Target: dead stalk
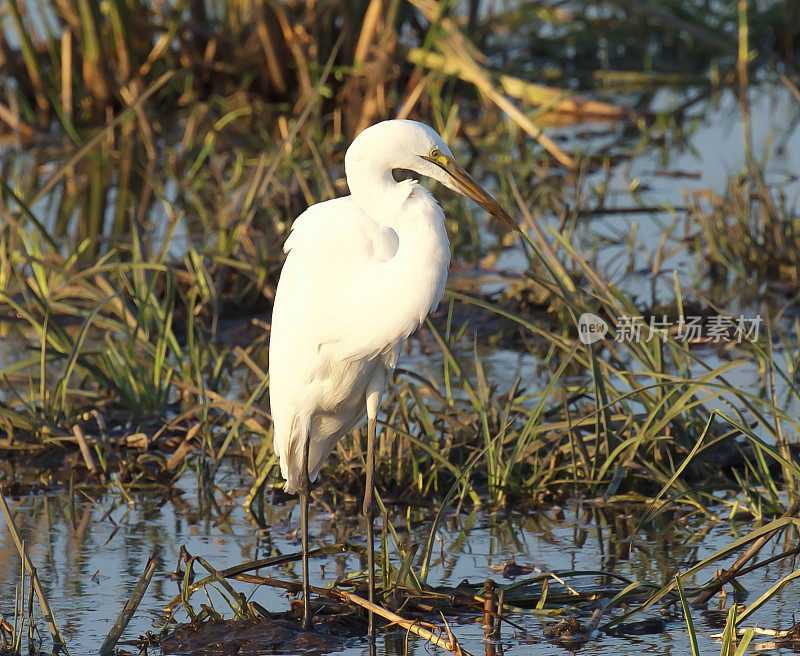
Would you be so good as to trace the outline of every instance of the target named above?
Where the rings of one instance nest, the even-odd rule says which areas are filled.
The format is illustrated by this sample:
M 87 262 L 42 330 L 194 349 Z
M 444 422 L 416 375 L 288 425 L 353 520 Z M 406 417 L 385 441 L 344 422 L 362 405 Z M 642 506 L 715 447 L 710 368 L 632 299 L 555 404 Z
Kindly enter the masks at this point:
M 4 495 L 0 492 L 0 507 L 5 519 L 6 525 L 23 562 L 24 567 L 31 578 L 32 586 L 38 601 L 54 643 L 55 651 L 61 650 L 68 656 L 66 645 L 55 618 L 42 588 L 37 572 L 30 559 L 18 532 Z
M 759 537 L 736 561 L 728 570 L 722 570 L 716 574 L 714 582 L 698 594 L 692 602 L 692 606 L 701 606 L 705 604 L 727 583 L 733 581 L 743 567 L 758 554 L 758 553 L 775 535 L 781 528 Z M 786 518 L 794 517 L 800 510 L 800 501 L 795 500 L 781 517 Z
M 389 621 L 400 626 L 437 646 L 458 656 L 469 656 L 469 653 L 462 648 L 453 634 L 447 629 L 441 633 L 448 635 L 447 639 L 442 638 L 429 630 L 419 625 L 417 621 L 408 620 L 376 604 L 370 602 L 354 594 L 339 590 L 333 591 L 343 599 L 367 609 Z
M 157 563 L 157 559 L 154 552 L 148 560 L 137 584 L 130 598 L 124 607 L 121 613 L 102 645 L 99 651 L 101 655 L 112 654 L 119 639 L 133 616 L 141 601 L 149 585 L 155 571 Z

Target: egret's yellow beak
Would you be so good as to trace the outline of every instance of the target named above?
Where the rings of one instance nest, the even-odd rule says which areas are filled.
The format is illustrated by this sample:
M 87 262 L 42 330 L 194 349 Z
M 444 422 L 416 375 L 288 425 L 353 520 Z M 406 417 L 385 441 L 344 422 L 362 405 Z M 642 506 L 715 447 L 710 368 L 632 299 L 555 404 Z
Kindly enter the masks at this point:
M 438 166 L 447 173 L 458 191 L 475 202 L 490 214 L 515 230 L 519 230 L 519 227 L 505 210 L 459 165 L 453 160 L 442 153 L 437 159 L 429 156 L 420 156 L 424 159 Z

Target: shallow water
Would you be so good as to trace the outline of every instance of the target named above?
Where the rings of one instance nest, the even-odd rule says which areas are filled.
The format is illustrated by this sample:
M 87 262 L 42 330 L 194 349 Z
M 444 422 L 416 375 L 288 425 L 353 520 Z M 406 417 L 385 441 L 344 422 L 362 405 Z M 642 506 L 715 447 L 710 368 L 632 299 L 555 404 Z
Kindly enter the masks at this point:
M 606 150 L 610 153 L 626 152 L 632 156 L 610 169 L 610 175 L 602 170 L 588 174 L 586 189 L 601 189 L 603 213 L 583 220 L 577 233 L 588 254 L 598 249 L 598 269 L 610 280 L 639 302 L 650 305 L 674 300 L 673 270 L 677 272 L 686 300 L 707 289 L 708 281 L 702 265 L 687 248 L 677 248 L 684 235 L 684 194 L 707 189 L 723 194 L 729 180 L 745 168 L 744 121 L 736 92 L 724 88 L 689 108 L 681 129 L 664 129 L 660 145 L 651 140 L 643 147 L 622 136 L 624 126 L 588 128 L 579 138 L 573 128 L 563 129 L 562 135 L 570 149 L 591 153 Z M 800 128 L 800 104 L 783 84 L 763 84 L 750 89 L 750 133 L 754 158 L 765 165 L 764 178 L 772 184 L 782 184 L 790 207 L 797 208 L 800 197 Z M 648 109 L 655 114 L 680 106 L 703 89 L 665 88 L 656 92 Z M 502 253 L 497 267 L 512 269 L 521 267 L 528 260 L 520 251 L 512 249 Z M 663 238 L 667 255 L 661 262 L 657 278 L 653 280 L 652 263 Z M 738 299 L 732 310 L 758 311 L 752 298 Z M 600 202 L 587 191 L 587 203 L 594 208 Z M 630 251 L 627 241 L 631 235 L 636 236 Z M 634 208 L 649 208 L 636 213 L 627 213 Z M 627 210 L 615 214 L 612 209 Z
M 161 492 L 135 494 L 131 508 L 113 492 L 92 499 L 63 490 L 10 500 L 16 522 L 40 576 L 72 654 L 94 653 L 129 597 L 151 552 L 158 554 L 159 565 L 149 589 L 123 640 L 162 628 L 162 607 L 178 593 L 177 583 L 169 579 L 183 544 L 192 555 L 203 556 L 216 568 L 299 550 L 298 511 L 295 500 L 266 507 L 267 529 L 259 530 L 242 508 L 241 500 L 216 495 L 217 510 L 200 511 L 193 473 L 185 473 L 178 486 L 184 493 L 177 502 L 165 501 Z M 563 574 L 575 588 L 608 583 L 600 574 L 570 579 L 567 571 L 594 570 L 657 584 L 726 545 L 746 530 L 745 525 L 720 521 L 707 530 L 706 520 L 665 517 L 637 529 L 641 507 L 603 509 L 571 505 L 527 512 L 448 512 L 436 540 L 428 583 L 454 586 L 465 579 L 477 584 L 491 577 L 502 583 L 510 583 L 491 567 L 511 562 Z M 620 637 L 600 634 L 584 648 L 594 654 L 686 654 L 689 648 L 684 622 L 674 607 L 670 613 L 648 612 L 640 617 L 664 617 L 667 631 L 653 635 Z M 311 513 L 312 548 L 344 541 L 362 542 L 363 529 L 353 506 L 339 506 L 336 515 L 316 504 Z M 503 639 L 505 654 L 562 654 L 568 650 L 543 638 L 541 621 L 524 612 L 511 617 L 527 631 L 524 635 L 505 625 Z M 391 505 L 392 521 L 404 545 L 426 542 L 435 509 Z M 7 619 L 13 615 L 15 585 L 19 581 L 20 561 L 10 537 L 4 530 L 0 542 L 0 610 Z M 800 589 L 790 585 L 753 619 L 764 628 L 789 628 L 800 601 Z M 312 585 L 324 585 L 363 567 L 354 554 L 311 560 Z M 751 592 L 745 603 L 751 603 L 769 586 L 792 571 L 789 563 L 777 563 L 740 579 Z M 271 611 L 288 610 L 288 599 L 285 593 L 234 582 L 235 587 Z M 708 636 L 719 631 L 716 613 L 693 612 L 703 654 L 719 654 L 719 645 Z M 463 647 L 475 655 L 485 650 L 480 622 L 456 621 L 452 626 Z M 247 478 L 226 467 L 216 481 L 221 490 L 246 490 Z M 299 581 L 299 563 L 259 571 L 282 580 Z M 379 639 L 379 654 L 402 654 L 402 642 L 395 632 Z M 345 651 L 349 654 L 368 654 L 366 642 L 355 639 Z M 430 650 L 422 640 L 411 638 L 411 654 L 425 654 Z M 713 566 L 686 585 L 702 582 L 713 575 Z M 196 608 L 207 601 L 200 592 L 193 599 Z M 219 597 L 212 598 L 219 611 L 227 610 Z M 551 593 L 565 591 L 552 581 Z

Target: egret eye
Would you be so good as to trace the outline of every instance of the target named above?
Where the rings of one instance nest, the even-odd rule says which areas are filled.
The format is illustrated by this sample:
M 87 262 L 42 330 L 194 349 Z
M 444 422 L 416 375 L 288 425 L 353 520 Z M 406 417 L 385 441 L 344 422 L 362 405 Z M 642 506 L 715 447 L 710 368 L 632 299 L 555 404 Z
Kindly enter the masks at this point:
M 441 151 L 437 148 L 433 148 L 430 152 L 430 158 L 434 159 L 438 159 L 441 155 Z

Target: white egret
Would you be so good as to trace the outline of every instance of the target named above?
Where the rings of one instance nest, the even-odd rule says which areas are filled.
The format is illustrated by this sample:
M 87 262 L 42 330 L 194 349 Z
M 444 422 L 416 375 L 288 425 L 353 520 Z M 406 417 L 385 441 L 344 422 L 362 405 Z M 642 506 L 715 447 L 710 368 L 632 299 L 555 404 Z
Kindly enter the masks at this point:
M 274 422 L 274 444 L 288 493 L 298 492 L 300 497 L 303 564 L 303 629 L 310 629 L 308 550 L 308 509 L 310 485 L 340 438 L 367 418 L 368 425 L 365 489 L 363 507 L 366 523 L 370 602 L 374 600 L 373 478 L 377 412 L 386 381 L 394 369 L 404 341 L 438 305 L 444 293 L 450 253 L 443 211 L 429 192 L 414 180 L 394 181 L 392 169 L 408 169 L 431 178 L 472 199 L 491 214 L 515 228 L 512 218 L 453 160 L 452 152 L 431 127 L 411 120 L 388 120 L 367 128 L 356 137 L 345 154 L 345 171 L 351 195 L 315 204 L 296 219 L 284 248 L 287 255 L 276 291 L 271 327 L 269 367 L 271 412 Z M 374 635 L 373 617 L 369 615 L 369 635 Z

